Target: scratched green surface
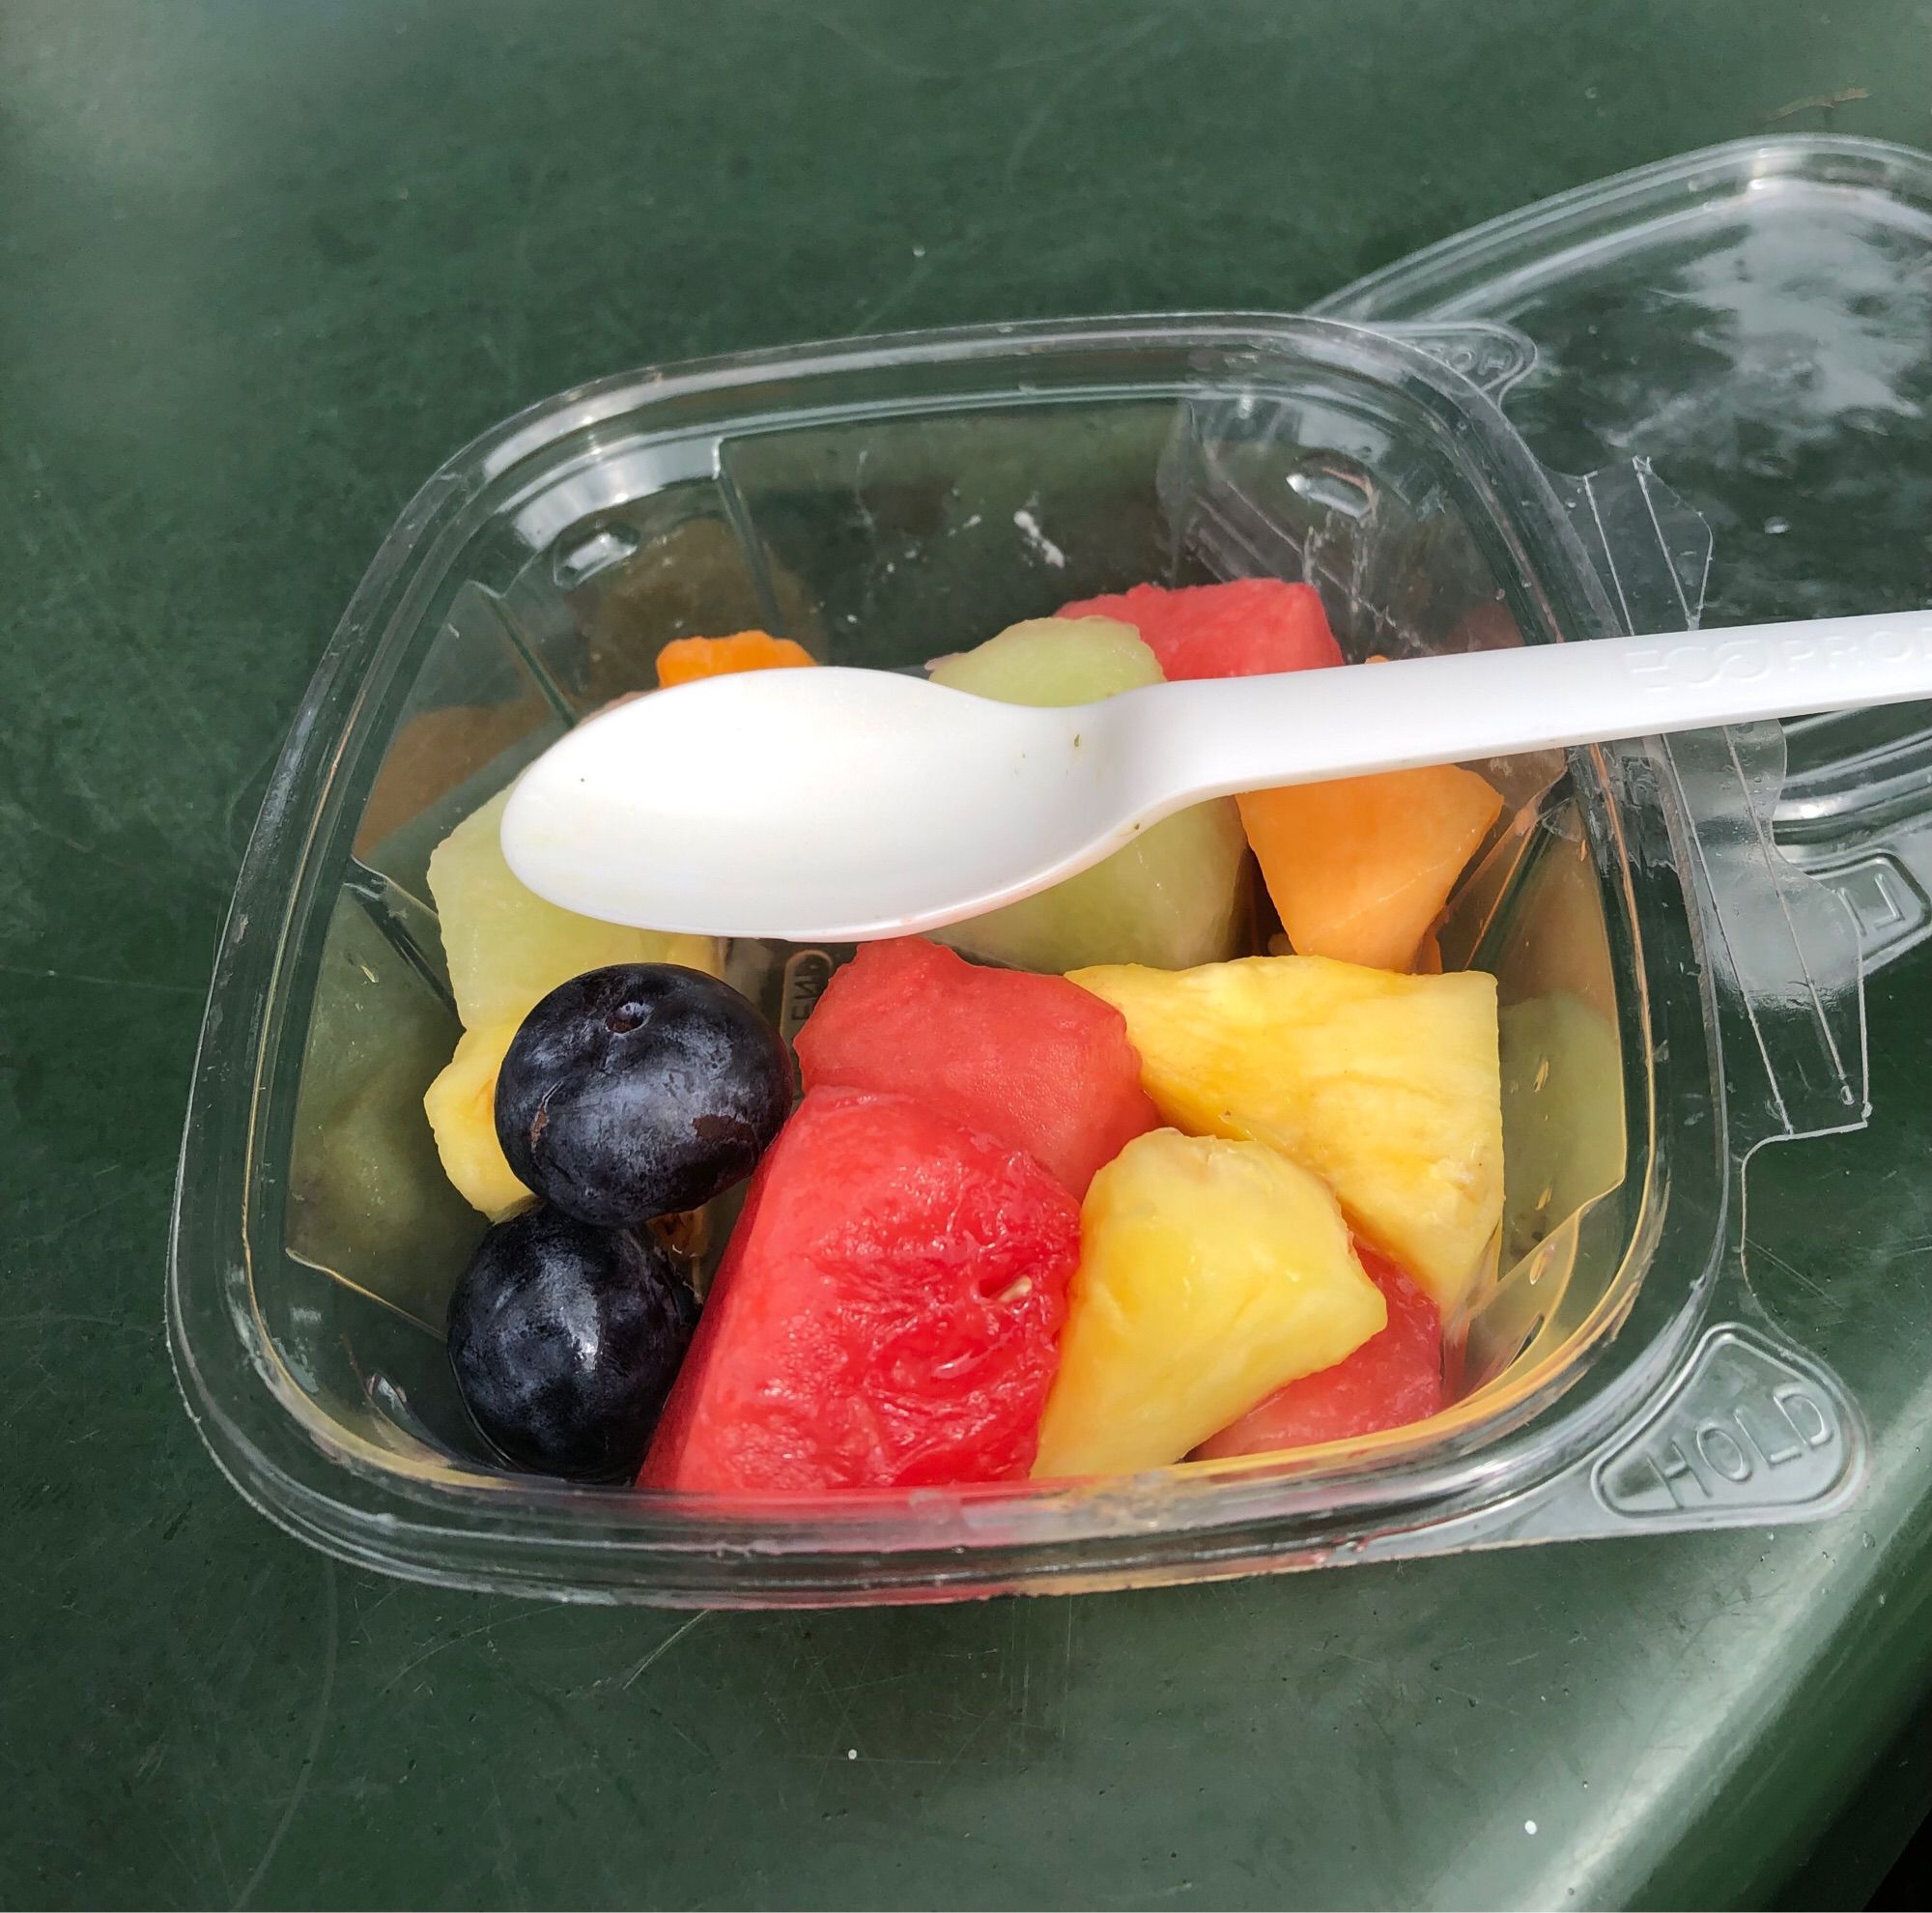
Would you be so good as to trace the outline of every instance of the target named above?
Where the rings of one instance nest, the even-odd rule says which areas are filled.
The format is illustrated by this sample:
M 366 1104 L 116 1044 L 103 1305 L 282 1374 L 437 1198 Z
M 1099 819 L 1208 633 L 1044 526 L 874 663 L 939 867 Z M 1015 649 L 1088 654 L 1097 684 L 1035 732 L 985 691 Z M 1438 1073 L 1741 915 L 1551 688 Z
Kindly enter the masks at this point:
M 1806 1893 L 1850 1898 L 1887 1852 L 1834 1866 L 1820 1835 L 1929 1687 L 1932 1033 L 1921 1012 L 1932 952 L 1888 975 L 1871 1001 L 1879 1131 L 1784 1153 L 1752 1190 L 1767 1298 L 1863 1396 L 1882 1444 L 1868 1499 L 1833 1528 L 1489 1556 L 1136 1596 L 897 1613 L 668 1619 L 443 1594 L 335 1568 L 249 1514 L 207 1462 L 177 1402 L 160 1336 L 161 1242 L 179 1119 L 213 939 L 268 765 L 335 616 L 398 504 L 445 452 L 504 413 L 579 379 L 655 358 L 895 325 L 1159 305 L 1290 306 L 1476 218 L 1638 161 L 1777 124 L 1932 141 L 1932 9 L 1901 0 L 1161 6 L 1105 0 L 1006 6 L 154 4 L 14 3 L 0 24 L 0 1902 L 15 1903 L 1761 1903 L 1811 1854 Z

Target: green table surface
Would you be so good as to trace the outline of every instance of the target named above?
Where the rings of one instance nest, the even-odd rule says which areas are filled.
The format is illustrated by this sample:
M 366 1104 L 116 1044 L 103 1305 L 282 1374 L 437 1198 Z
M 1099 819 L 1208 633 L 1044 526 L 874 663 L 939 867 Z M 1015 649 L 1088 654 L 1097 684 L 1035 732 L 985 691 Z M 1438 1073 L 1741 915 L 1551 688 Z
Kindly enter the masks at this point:
M 250 1513 L 208 1461 L 178 1401 L 160 1327 L 163 1238 L 182 1108 L 214 935 L 270 763 L 336 616 L 397 507 L 446 452 L 509 411 L 581 379 L 656 359 L 871 328 L 1131 307 L 1292 307 L 1438 236 L 1551 191 L 1712 140 L 1808 126 L 1932 143 L 1932 10 L 1916 0 L 1216 4 L 421 5 L 13 0 L 0 26 L 0 1899 L 10 1903 L 1732 1903 L 1861 1895 L 1922 1805 L 1924 1764 L 1898 1753 L 1931 1686 L 1932 1028 L 1921 1013 L 1932 949 L 1884 974 L 1870 993 L 1875 1128 L 1760 1159 L 1750 1225 L 1764 1297 L 1862 1396 L 1880 1442 L 1870 1493 L 1831 1527 L 1547 1549 L 1107 1598 L 771 1617 L 586 1611 L 407 1586 L 330 1564 Z M 1778 1248 L 1824 1212 L 1844 1253 L 1803 1268 Z M 1826 1834 L 1874 1771 L 1853 1840 Z

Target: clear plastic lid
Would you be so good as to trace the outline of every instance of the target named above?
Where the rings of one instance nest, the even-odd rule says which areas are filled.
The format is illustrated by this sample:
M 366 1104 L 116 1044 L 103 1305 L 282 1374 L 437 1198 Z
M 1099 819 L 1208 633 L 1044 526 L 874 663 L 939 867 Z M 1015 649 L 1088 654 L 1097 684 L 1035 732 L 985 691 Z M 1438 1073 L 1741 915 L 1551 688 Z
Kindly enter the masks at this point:
M 1460 319 L 1503 322 L 1535 341 L 1535 362 L 1511 387 L 1505 409 L 1548 467 L 1585 473 L 1639 454 L 1710 528 L 1714 553 L 1703 607 L 1712 624 L 1889 610 L 1932 602 L 1932 157 L 1910 149 L 1862 139 L 1791 135 L 1719 146 L 1561 195 L 1424 250 L 1326 299 L 1315 310 L 1357 322 Z M 1932 935 L 1932 722 L 1918 706 L 1804 719 L 1784 726 L 1789 763 L 1776 816 L 1776 840 L 1793 862 L 1837 889 L 1858 917 L 1867 972 Z

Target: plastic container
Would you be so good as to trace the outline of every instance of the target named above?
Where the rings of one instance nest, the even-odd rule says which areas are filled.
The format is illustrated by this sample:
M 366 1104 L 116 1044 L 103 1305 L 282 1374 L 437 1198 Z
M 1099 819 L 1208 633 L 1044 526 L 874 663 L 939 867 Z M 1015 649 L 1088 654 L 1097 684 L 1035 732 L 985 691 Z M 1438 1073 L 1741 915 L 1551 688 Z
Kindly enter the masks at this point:
M 1759 1316 L 1743 1274 L 1742 1163 L 1758 1143 L 1860 1124 L 1865 1112 L 1858 932 L 1846 901 L 1778 855 L 1770 834 L 1784 760 L 1776 726 L 1492 766 L 1511 807 L 1455 905 L 1444 954 L 1497 972 L 1505 1007 L 1506 1204 L 1499 1267 L 1470 1307 L 1463 1399 L 1437 1421 L 1296 1456 L 1200 1465 L 1083 1487 L 910 1493 L 768 1505 L 570 1487 L 495 1471 L 465 1426 L 433 1327 L 479 1225 L 440 1175 L 419 1100 L 457 1035 L 422 879 L 433 842 L 583 711 L 642 682 L 667 639 L 762 622 L 838 662 L 907 668 L 1078 594 L 1257 570 L 1309 577 L 1351 653 L 1577 639 L 1694 619 L 1709 552 L 1703 523 L 1637 462 L 1553 477 L 1494 403 L 1536 360 L 1522 333 L 1480 323 L 1371 331 L 1319 321 L 1234 316 L 997 328 L 735 358 L 605 381 L 522 414 L 450 461 L 403 514 L 353 602 L 301 709 L 248 851 L 213 986 L 183 1156 L 170 1278 L 170 1338 L 185 1396 L 214 1455 L 248 1499 L 290 1529 L 354 1561 L 431 1581 L 596 1600 L 701 1605 L 834 1604 L 1140 1585 L 1545 1539 L 1822 1516 L 1845 1505 L 1864 1465 L 1862 1425 L 1835 1380 Z M 790 1027 L 841 952 L 734 950 L 734 975 Z

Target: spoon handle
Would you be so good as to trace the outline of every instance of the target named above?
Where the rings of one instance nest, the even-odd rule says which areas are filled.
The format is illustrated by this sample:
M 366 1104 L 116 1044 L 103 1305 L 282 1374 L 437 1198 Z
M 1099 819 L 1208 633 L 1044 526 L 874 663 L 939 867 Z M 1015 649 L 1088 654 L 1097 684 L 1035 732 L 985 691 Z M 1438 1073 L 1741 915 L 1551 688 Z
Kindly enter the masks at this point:
M 1276 785 L 1790 716 L 1932 699 L 1932 611 L 1918 611 L 1640 636 L 1406 660 L 1360 670 L 1321 670 L 1265 677 L 1198 681 L 1130 693 L 1109 702 L 1136 731 L 1135 748 L 1155 786 L 1157 805 Z

